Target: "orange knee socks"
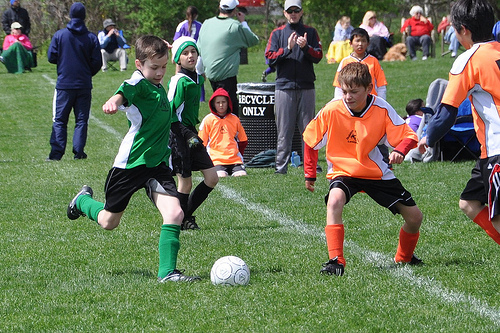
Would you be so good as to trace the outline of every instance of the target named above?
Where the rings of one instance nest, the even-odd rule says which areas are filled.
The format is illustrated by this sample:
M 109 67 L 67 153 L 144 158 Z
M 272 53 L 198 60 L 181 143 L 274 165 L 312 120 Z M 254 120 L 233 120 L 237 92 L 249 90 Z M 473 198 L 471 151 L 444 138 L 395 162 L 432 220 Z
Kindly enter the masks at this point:
M 413 234 L 405 232 L 401 227 L 399 235 L 399 241 L 397 250 L 395 258 L 395 263 L 404 262 L 410 262 L 419 238 L 419 232 Z
M 344 232 L 344 224 L 335 224 L 333 225 L 327 225 L 325 228 L 326 239 L 329 256 L 330 260 L 338 256 L 338 262 L 345 266 L 346 262 L 343 254 Z
M 489 218 L 488 207 L 484 207 L 477 215 L 473 220 L 473 222 L 474 222 L 480 226 L 496 243 L 500 245 L 500 234 L 494 227 L 491 222 Z

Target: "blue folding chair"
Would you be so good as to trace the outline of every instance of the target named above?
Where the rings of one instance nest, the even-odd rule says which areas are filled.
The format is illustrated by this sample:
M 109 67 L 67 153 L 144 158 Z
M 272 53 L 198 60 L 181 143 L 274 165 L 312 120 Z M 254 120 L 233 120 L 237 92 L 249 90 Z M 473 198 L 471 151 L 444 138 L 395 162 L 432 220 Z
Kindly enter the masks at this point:
M 455 124 L 445 136 L 440 140 L 439 145 L 441 156 L 441 160 L 448 160 L 452 161 L 465 160 L 474 160 L 478 158 L 480 154 L 480 145 L 477 139 L 474 128 L 470 101 L 467 99 L 459 106 L 457 118 Z

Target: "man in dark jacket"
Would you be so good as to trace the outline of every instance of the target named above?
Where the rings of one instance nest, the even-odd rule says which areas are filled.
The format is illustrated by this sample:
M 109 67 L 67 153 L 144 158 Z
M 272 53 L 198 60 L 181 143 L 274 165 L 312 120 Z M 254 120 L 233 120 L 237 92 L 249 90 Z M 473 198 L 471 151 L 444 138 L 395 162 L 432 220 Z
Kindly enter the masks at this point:
M 21 7 L 19 0 L 10 0 L 11 8 L 7 9 L 3 14 L 2 19 L 2 23 L 3 29 L 6 34 L 7 35 L 11 34 L 11 23 L 18 22 L 22 25 L 21 32 L 26 35 L 29 36 L 30 31 L 31 27 L 30 20 L 27 10 Z
M 57 65 L 57 71 L 58 77 L 55 91 L 52 132 L 50 140 L 51 151 L 47 160 L 60 160 L 64 154 L 67 140 L 67 128 L 68 118 L 73 108 L 76 122 L 73 138 L 73 147 L 74 159 L 84 159 L 88 156 L 84 152 L 87 136 L 88 120 L 90 115 L 92 80 L 92 76 L 99 72 L 102 65 L 102 60 L 98 38 L 94 33 L 89 32 L 84 22 L 86 11 L 83 3 L 77 2 L 71 6 L 70 13 L 71 19 L 66 28 L 60 30 L 55 33 L 48 49 L 48 61 Z
M 296 124 L 298 121 L 298 128 L 301 134 L 307 125 L 313 118 L 315 114 L 315 89 L 314 82 L 316 78 L 314 71 L 313 64 L 318 63 L 323 58 L 322 48 L 318 33 L 314 28 L 307 26 L 302 23 L 303 12 L 300 0 L 286 0 L 284 8 L 284 14 L 289 23 L 275 29 L 271 34 L 266 48 L 265 55 L 270 66 L 275 65 L 277 70 L 275 92 L 275 116 L 278 133 L 276 161 L 276 173 L 286 174 L 291 154 L 292 140 Z

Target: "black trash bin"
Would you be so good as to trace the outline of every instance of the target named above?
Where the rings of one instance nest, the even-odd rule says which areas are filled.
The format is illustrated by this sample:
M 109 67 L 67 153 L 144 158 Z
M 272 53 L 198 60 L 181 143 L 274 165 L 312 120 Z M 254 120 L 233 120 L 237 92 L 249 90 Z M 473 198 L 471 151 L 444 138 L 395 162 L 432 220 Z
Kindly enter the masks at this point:
M 270 82 L 268 83 L 241 83 L 237 85 L 237 91 L 239 103 L 239 116 L 248 138 L 248 144 L 243 155 L 244 162 L 248 162 L 251 158 L 262 151 L 272 149 L 276 149 L 277 143 L 277 132 L 274 113 L 275 83 Z M 302 137 L 296 125 L 292 143 L 292 151 L 297 151 L 303 160 L 302 148 Z

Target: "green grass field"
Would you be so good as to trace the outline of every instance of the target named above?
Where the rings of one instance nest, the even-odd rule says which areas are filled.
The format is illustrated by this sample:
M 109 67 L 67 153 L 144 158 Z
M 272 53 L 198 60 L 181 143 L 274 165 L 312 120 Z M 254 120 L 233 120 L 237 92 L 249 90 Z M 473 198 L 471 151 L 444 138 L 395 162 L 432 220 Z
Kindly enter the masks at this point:
M 92 186 L 97 199 L 103 200 L 104 181 L 127 127 L 125 114 L 104 115 L 100 107 L 133 71 L 100 73 L 94 78 L 93 103 L 87 148 L 88 160 L 72 160 L 70 131 L 67 155 L 59 162 L 44 162 L 49 152 L 53 92 L 56 75 L 55 67 L 39 56 L 40 66 L 23 75 L 7 74 L 3 67 L 0 74 L 0 332 L 7 332 L 288 332 L 500 332 L 499 264 L 500 256 L 497 245 L 458 209 L 458 198 L 473 165 L 473 161 L 456 163 L 442 162 L 396 165 L 395 172 L 412 195 L 425 215 L 416 252 L 426 264 L 420 267 L 395 267 L 391 264 L 402 219 L 376 204 L 364 194 L 357 194 L 346 207 L 344 214 L 346 230 L 345 255 L 348 262 L 344 277 L 319 275 L 321 264 L 328 260 L 324 235 L 325 215 L 324 197 L 328 184 L 323 174 L 319 175 L 315 194 L 305 190 L 302 169 L 290 169 L 286 176 L 275 175 L 273 169 L 250 169 L 246 178 L 221 180 L 206 202 L 196 213 L 201 230 L 182 232 L 178 266 L 189 274 L 199 275 L 204 279 L 196 284 L 156 283 L 161 217 L 142 191 L 133 197 L 119 228 L 111 232 L 103 230 L 85 217 L 71 222 L 66 217 L 67 204 L 84 183 Z M 388 99 L 402 116 L 408 99 L 425 98 L 429 83 L 439 77 L 446 78 L 452 63 L 451 58 L 437 58 L 424 61 L 382 64 L 388 80 Z M 243 287 L 217 287 L 210 284 L 209 272 L 214 261 L 223 255 L 235 255 L 244 259 L 251 269 L 250 285 Z M 332 98 L 333 91 L 331 85 L 336 65 L 328 65 L 324 60 L 316 67 L 317 79 L 317 109 Z M 263 53 L 249 52 L 250 65 L 240 66 L 239 82 L 258 81 L 265 67 Z M 326 169 L 325 158 L 321 155 L 320 164 Z M 173 66 L 169 65 L 167 78 L 173 73 Z M 201 113 L 208 112 L 204 102 Z

